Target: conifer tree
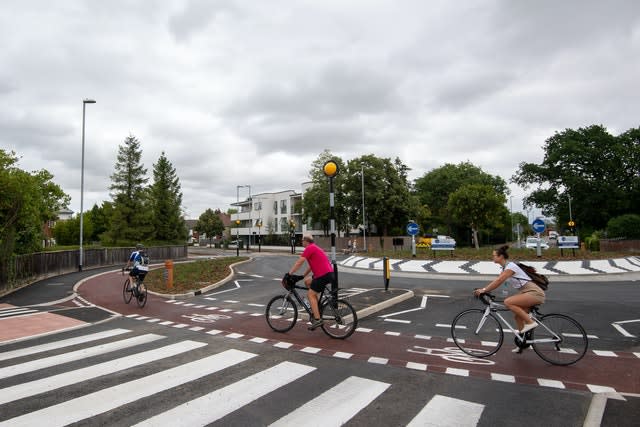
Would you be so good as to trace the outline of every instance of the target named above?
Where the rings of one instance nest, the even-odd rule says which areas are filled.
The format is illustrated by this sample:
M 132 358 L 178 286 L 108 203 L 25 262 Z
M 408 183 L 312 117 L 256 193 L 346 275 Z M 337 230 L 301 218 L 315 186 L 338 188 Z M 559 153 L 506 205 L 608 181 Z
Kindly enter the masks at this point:
M 187 237 L 187 231 L 181 209 L 182 199 L 181 187 L 175 169 L 166 157 L 163 151 L 156 164 L 154 164 L 153 175 L 153 183 L 150 188 L 150 209 L 153 214 L 152 221 L 154 233 L 153 240 L 171 242 L 184 242 Z
M 119 147 L 115 169 L 115 173 L 111 175 L 112 183 L 110 187 L 113 206 L 109 230 L 106 234 L 107 239 L 110 243 L 121 244 L 132 244 L 149 239 L 152 233 L 151 214 L 148 205 L 148 193 L 145 187 L 148 180 L 146 176 L 147 171 L 141 163 L 142 152 L 139 141 L 133 135 L 129 135 Z

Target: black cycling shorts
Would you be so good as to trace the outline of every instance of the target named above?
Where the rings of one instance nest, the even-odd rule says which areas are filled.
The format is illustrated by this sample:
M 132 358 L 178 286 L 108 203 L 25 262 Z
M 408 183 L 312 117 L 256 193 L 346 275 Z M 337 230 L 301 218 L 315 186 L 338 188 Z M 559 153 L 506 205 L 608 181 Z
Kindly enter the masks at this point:
M 324 289 L 327 284 L 332 283 L 334 277 L 333 272 L 331 272 L 317 278 L 314 277 L 310 285 L 310 288 L 314 291 L 318 293 L 321 293 Z

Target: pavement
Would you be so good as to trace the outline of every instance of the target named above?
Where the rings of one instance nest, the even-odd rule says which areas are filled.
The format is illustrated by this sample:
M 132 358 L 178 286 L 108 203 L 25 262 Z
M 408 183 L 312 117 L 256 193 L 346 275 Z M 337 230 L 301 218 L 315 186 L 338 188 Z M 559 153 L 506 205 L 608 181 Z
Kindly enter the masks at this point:
M 81 271 L 43 279 L 0 298 L 0 344 L 68 329 L 82 327 L 89 324 L 107 320 L 117 314 L 102 310 L 90 302 L 79 299 L 73 288 L 94 275 L 117 270 L 116 266 Z M 610 280 L 613 276 L 620 280 L 640 280 L 640 257 L 630 256 L 623 258 L 608 260 L 526 261 L 542 273 L 555 276 L 554 280 L 564 277 L 577 277 L 581 280 Z M 391 274 L 419 275 L 424 277 L 458 279 L 463 277 L 478 279 L 499 273 L 497 266 L 490 262 L 481 261 L 435 260 L 411 260 L 389 259 Z M 346 289 L 341 291 L 348 299 L 362 318 L 413 297 L 413 291 L 391 287 L 390 289 Z M 339 263 L 340 271 L 356 270 L 361 272 L 368 271 L 375 274 L 381 274 L 385 260 L 359 255 L 342 257 Z M 175 300 L 177 296 L 165 296 Z

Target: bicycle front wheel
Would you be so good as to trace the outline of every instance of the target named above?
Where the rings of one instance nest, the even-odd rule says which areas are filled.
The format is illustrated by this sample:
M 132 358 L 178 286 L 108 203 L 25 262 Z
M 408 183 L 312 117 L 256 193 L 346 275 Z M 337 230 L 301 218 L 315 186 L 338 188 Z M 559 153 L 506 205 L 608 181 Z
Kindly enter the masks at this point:
M 298 315 L 298 309 L 292 298 L 287 295 L 280 295 L 272 298 L 267 305 L 265 314 L 267 323 L 274 331 L 281 332 L 287 332 L 295 326 Z
M 322 328 L 324 332 L 332 338 L 345 339 L 352 335 L 357 327 L 358 320 L 356 312 L 350 303 L 343 299 L 333 300 L 329 299 L 324 302 L 320 308 L 320 313 L 323 320 Z
M 132 298 L 132 291 L 130 287 L 130 279 L 126 279 L 124 283 L 123 290 L 123 298 L 125 303 L 128 305 Z
M 581 325 L 576 321 L 568 316 L 559 314 L 548 314 L 541 318 L 538 326 L 532 332 L 533 341 L 532 346 L 535 352 L 544 360 L 555 365 L 569 365 L 577 362 L 584 356 L 587 350 L 588 344 L 587 334 Z
M 140 283 L 139 282 L 138 287 L 137 303 L 140 308 L 144 307 L 147 301 L 147 289 L 145 284 L 144 283 Z
M 469 309 L 458 314 L 452 322 L 451 331 L 453 340 L 457 347 L 465 353 L 471 356 L 478 357 L 487 357 L 496 353 L 503 343 L 504 335 L 502 327 L 497 319 L 491 314 L 485 315 L 485 311 L 480 309 Z

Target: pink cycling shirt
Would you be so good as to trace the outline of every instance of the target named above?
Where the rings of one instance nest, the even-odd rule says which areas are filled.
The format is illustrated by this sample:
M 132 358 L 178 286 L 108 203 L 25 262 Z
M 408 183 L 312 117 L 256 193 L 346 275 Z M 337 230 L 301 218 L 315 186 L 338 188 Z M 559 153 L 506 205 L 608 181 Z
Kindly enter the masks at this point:
M 305 258 L 309 264 L 311 270 L 314 277 L 321 277 L 328 273 L 333 272 L 333 268 L 329 259 L 321 248 L 314 243 L 309 243 L 302 253 L 301 256 Z

